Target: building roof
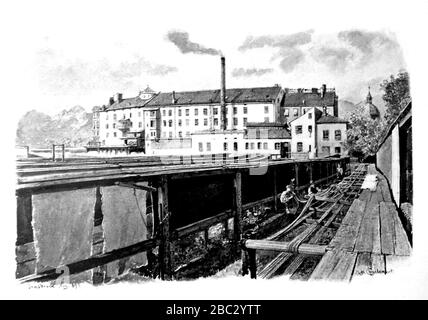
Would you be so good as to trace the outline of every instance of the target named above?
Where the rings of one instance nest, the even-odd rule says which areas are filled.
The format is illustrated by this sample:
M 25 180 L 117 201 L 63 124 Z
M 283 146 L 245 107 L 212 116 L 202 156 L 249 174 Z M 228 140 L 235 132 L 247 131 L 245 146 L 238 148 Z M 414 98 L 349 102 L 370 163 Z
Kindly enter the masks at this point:
M 246 127 L 279 127 L 283 128 L 288 126 L 286 124 L 275 122 L 277 123 L 267 122 L 248 122 L 246 125 Z
M 334 90 L 329 90 L 325 92 L 324 97 L 322 97 L 320 93 L 316 92 L 302 91 L 286 91 L 284 102 L 284 107 L 314 107 L 319 106 L 317 107 L 328 106 L 334 106 L 336 98 L 336 94 Z
M 357 104 L 356 107 L 361 107 L 363 108 L 365 113 L 369 115 L 370 115 L 370 117 L 374 119 L 380 117 L 380 113 L 378 109 L 372 102 L 372 97 L 369 88 L 369 91 L 365 101 L 363 101 Z
M 318 119 L 317 119 L 316 123 L 319 124 L 337 123 L 347 123 L 349 122 L 345 120 L 331 115 L 324 115 L 324 114 Z
M 215 90 L 188 91 L 180 92 L 171 92 L 161 93 L 154 97 L 146 106 L 186 105 L 197 104 L 220 104 L 220 89 Z M 271 102 L 277 98 L 282 88 L 278 86 L 274 86 L 272 87 L 240 88 L 228 89 L 226 91 L 226 103 L 243 103 L 266 102 Z M 174 96 L 175 103 L 173 103 L 173 94 Z
M 150 99 L 146 99 L 144 100 L 139 97 L 132 97 L 134 98 L 129 98 L 123 99 L 119 102 L 115 102 L 112 104 L 108 106 L 106 106 L 106 111 L 124 109 L 144 106 Z

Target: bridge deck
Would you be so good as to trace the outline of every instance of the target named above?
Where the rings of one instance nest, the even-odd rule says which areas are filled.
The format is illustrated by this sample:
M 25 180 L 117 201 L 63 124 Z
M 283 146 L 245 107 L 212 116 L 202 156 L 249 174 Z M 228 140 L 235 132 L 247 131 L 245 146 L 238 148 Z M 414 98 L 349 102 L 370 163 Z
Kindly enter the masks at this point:
M 328 249 L 312 274 L 310 280 L 322 279 L 350 281 L 362 275 L 385 274 L 393 270 L 395 263 L 411 255 L 411 247 L 405 231 L 399 218 L 395 205 L 392 200 L 386 179 L 375 169 L 373 164 L 368 167 L 368 174 L 377 174 L 378 182 L 374 191 L 365 188 L 358 198 L 354 200 L 334 238 L 330 242 Z

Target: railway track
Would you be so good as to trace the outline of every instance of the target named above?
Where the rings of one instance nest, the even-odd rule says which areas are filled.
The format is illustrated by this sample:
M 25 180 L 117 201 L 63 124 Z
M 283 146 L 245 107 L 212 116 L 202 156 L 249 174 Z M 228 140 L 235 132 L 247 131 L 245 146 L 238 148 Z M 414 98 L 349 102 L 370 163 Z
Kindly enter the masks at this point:
M 332 185 L 308 200 L 296 219 L 285 228 L 268 237 L 266 240 L 282 240 L 294 230 L 305 222 L 308 222 L 306 228 L 292 239 L 290 243 L 291 248 L 296 248 L 303 243 L 317 245 L 324 238 L 327 231 L 333 229 L 338 230 L 333 225 L 337 225 L 341 220 L 348 210 L 353 200 L 357 197 L 365 175 L 366 169 L 365 165 L 359 165 L 352 173 L 337 184 Z M 297 250 L 293 250 L 296 252 L 282 252 L 277 255 L 262 268 L 257 276 L 261 278 L 268 279 L 280 274 L 292 276 L 299 270 L 308 256 L 304 254 L 296 254 Z M 322 215 L 314 220 L 309 217 L 313 216 L 317 216 L 318 213 Z

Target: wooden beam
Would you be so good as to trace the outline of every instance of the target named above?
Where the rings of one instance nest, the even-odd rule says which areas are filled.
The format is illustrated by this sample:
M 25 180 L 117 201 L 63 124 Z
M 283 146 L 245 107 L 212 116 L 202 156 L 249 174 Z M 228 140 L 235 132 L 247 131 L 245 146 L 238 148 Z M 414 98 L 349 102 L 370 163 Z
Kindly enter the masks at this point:
M 274 205 L 274 211 L 277 212 L 278 212 L 278 196 L 277 179 L 277 171 L 276 167 L 273 167 L 272 170 L 273 189 Z
M 248 250 L 249 267 L 250 275 L 251 279 L 256 279 L 257 275 L 256 276 L 257 272 L 256 253 L 256 250 L 254 249 L 248 249 L 247 252 Z
M 139 185 L 128 183 L 120 182 L 116 182 L 115 185 L 123 187 L 128 187 L 128 188 L 144 190 L 150 192 L 156 192 L 157 190 L 156 188 L 149 186 Z
M 234 237 L 233 237 L 236 248 L 239 249 L 239 245 L 241 240 L 242 230 L 242 176 L 241 172 L 236 172 L 234 179 L 234 195 L 233 202 L 234 224 Z
M 70 275 L 80 273 L 97 267 L 108 263 L 114 261 L 127 257 L 152 249 L 156 247 L 157 243 L 154 239 L 149 239 L 129 246 L 111 251 L 106 253 L 91 257 L 88 259 L 68 264 L 65 267 L 69 268 Z M 27 277 L 21 279 L 22 282 L 37 281 L 45 281 L 52 280 L 57 278 L 62 274 L 56 273 L 56 269 L 50 269 L 35 275 Z
M 163 175 L 160 179 L 158 190 L 158 210 L 160 225 L 160 243 L 159 247 L 160 271 L 160 278 L 163 280 L 171 280 L 172 274 L 172 263 L 171 244 L 170 221 L 170 215 L 168 199 L 168 181 L 167 177 Z
M 290 242 L 277 241 L 261 240 L 246 240 L 244 243 L 245 248 L 249 249 L 262 250 L 272 251 L 287 252 L 294 252 Z M 312 244 L 308 244 L 302 243 L 297 249 L 296 253 L 311 255 L 322 255 L 326 252 L 327 246 L 316 245 Z
M 299 164 L 297 163 L 295 163 L 295 186 L 298 187 L 299 185 Z

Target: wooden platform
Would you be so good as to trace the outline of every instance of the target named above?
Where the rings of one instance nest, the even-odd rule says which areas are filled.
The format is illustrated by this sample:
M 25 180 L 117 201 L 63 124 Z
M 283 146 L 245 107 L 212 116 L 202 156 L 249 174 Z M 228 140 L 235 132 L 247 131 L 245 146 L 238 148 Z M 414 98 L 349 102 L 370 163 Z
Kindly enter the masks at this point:
M 351 281 L 363 275 L 384 274 L 393 271 L 394 264 L 411 255 L 411 246 L 398 215 L 395 205 L 392 201 L 387 181 L 374 167 L 374 165 L 369 165 L 367 174 L 377 174 L 378 182 L 374 192 L 364 188 L 358 198 L 353 202 L 335 236 L 331 241 L 324 256 L 311 275 L 311 280 L 334 280 Z

